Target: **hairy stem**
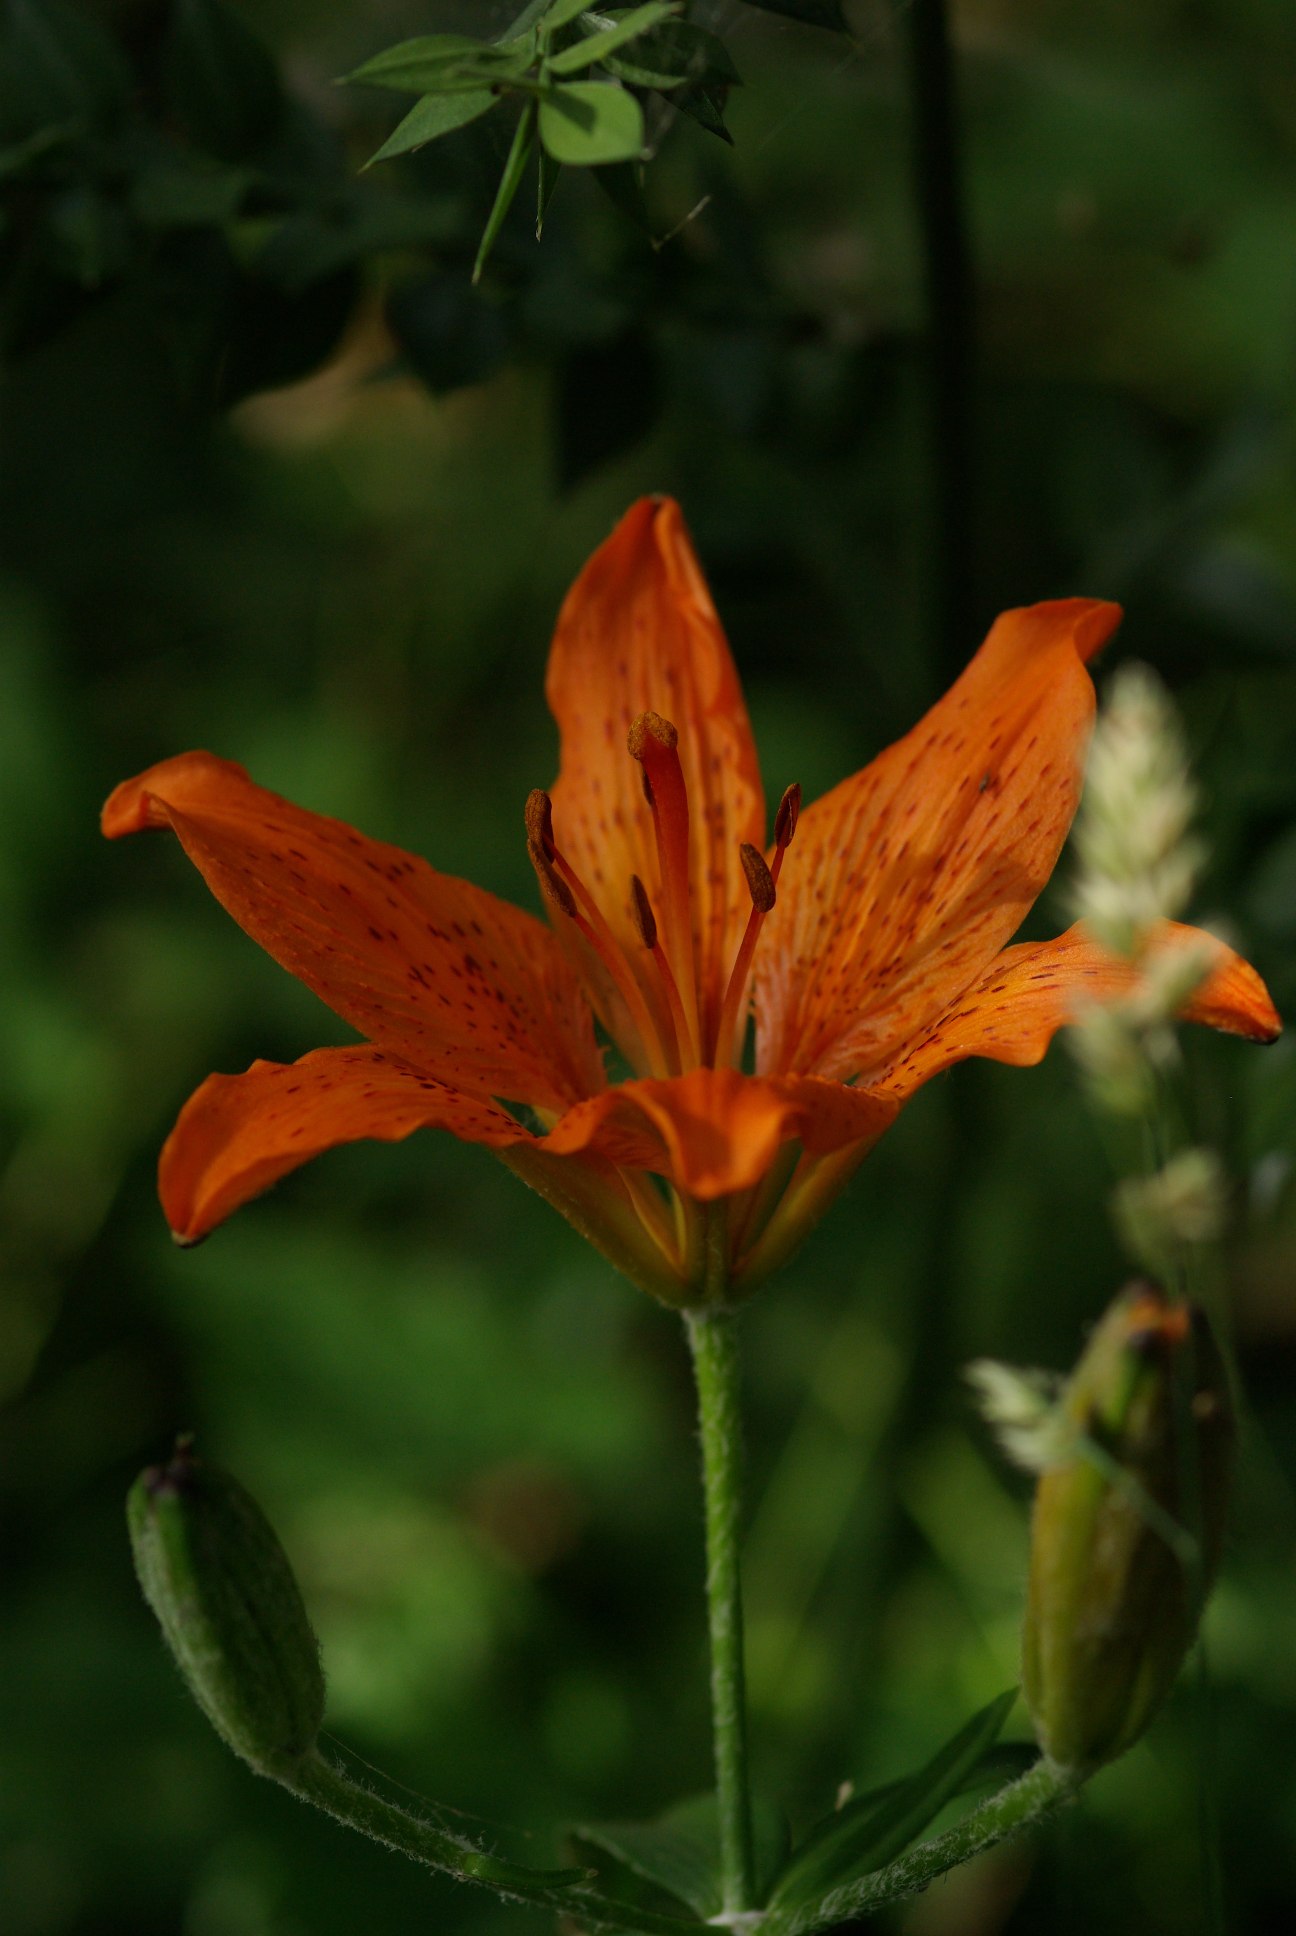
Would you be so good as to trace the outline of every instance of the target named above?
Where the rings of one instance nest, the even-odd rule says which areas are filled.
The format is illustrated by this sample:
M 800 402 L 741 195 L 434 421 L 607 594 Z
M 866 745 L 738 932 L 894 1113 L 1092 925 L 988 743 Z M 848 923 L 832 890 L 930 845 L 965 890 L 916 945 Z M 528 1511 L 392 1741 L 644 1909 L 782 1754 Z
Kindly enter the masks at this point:
M 751 1814 L 748 1776 L 739 1546 L 742 1447 L 738 1386 L 737 1319 L 730 1310 L 708 1309 L 687 1312 L 686 1321 L 697 1386 L 705 1505 L 708 1607 L 711 1651 L 711 1684 L 724 1910 L 730 1914 L 752 1909 L 754 1892 Z

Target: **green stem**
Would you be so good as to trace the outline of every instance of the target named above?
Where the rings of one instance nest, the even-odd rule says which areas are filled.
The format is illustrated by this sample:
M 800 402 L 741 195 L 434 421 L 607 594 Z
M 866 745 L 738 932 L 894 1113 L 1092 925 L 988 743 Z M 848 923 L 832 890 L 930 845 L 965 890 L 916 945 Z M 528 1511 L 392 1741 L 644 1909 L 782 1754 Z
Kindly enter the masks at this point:
M 1043 1759 L 1018 1781 L 999 1791 L 943 1834 L 919 1844 L 879 1870 L 839 1887 L 823 1900 L 797 1908 L 770 1912 L 760 1923 L 760 1936 L 809 1936 L 809 1932 L 852 1922 L 927 1887 L 932 1881 L 1041 1818 L 1074 1795 L 1078 1786 L 1076 1776 Z
M 752 1909 L 754 1893 L 751 1811 L 748 1779 L 739 1536 L 742 1455 L 736 1315 L 721 1308 L 686 1312 L 686 1322 L 697 1386 L 705 1505 L 708 1607 L 711 1651 L 711 1685 L 724 1912 L 731 1914 Z
M 946 0 L 913 0 L 907 12 L 913 127 L 914 183 L 923 252 L 930 397 L 930 461 L 933 493 L 931 570 L 933 635 L 941 677 L 961 669 L 969 649 L 974 612 L 974 489 L 972 385 L 973 365 L 973 278 L 956 119 L 953 65 Z

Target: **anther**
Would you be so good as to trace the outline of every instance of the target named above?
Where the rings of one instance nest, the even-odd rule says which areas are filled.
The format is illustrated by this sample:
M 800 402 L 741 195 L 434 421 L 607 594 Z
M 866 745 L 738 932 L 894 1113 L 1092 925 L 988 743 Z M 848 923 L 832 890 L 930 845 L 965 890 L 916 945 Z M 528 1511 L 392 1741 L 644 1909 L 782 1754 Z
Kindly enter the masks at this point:
M 676 747 L 678 740 L 677 728 L 669 721 L 652 711 L 645 711 L 637 716 L 630 726 L 627 737 L 628 750 L 636 760 L 643 761 L 647 740 L 649 736 L 668 751 Z
M 534 842 L 548 859 L 556 852 L 552 826 L 552 802 L 548 793 L 540 789 L 533 789 L 528 795 L 524 811 L 525 824 L 529 842 Z
M 631 878 L 631 914 L 642 945 L 650 951 L 655 948 L 657 941 L 657 923 L 645 888 L 639 876 L 635 873 Z
M 566 916 L 575 917 L 577 913 L 577 905 L 572 891 L 561 878 L 539 838 L 529 837 L 527 843 L 528 852 L 542 889 L 551 902 Z
M 793 783 L 784 792 L 775 817 L 774 830 L 775 845 L 780 849 L 789 846 L 797 829 L 802 799 L 802 789 L 799 783 Z
M 770 869 L 760 851 L 748 842 L 740 845 L 740 858 L 754 907 L 761 915 L 766 914 L 774 907 L 776 899 L 776 888 Z

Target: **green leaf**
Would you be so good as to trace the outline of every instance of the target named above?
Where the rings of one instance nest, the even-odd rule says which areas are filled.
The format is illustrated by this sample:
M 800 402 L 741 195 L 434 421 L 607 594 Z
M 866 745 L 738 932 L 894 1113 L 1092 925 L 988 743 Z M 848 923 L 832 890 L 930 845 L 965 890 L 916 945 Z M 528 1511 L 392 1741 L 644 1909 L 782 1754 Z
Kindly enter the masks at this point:
M 543 28 L 546 34 L 550 34 L 573 21 L 582 13 L 588 10 L 589 0 L 553 0 L 552 4 L 543 15 Z
M 541 96 L 539 111 L 539 133 L 546 150 L 556 161 L 578 166 L 595 166 L 634 159 L 641 154 L 645 140 L 642 110 L 637 98 L 616 83 L 578 82 L 561 84 Z
M 575 43 L 548 57 L 546 65 L 550 73 L 564 75 L 576 72 L 595 64 L 627 43 L 669 19 L 675 10 L 675 0 L 648 0 L 648 4 L 637 7 L 610 25 L 585 36 Z
M 617 1863 L 688 1906 L 704 1921 L 718 1914 L 723 1905 L 720 1871 L 720 1837 L 715 1796 L 708 1794 L 679 1803 L 656 1820 L 583 1826 L 574 1832 L 579 1843 L 612 1856 Z M 753 1835 L 758 1895 L 786 1858 L 787 1827 L 781 1812 L 758 1801 L 753 1808 Z
M 283 114 L 284 98 L 276 65 L 265 47 L 222 0 L 175 0 L 164 46 L 163 73 L 168 104 L 200 146 L 225 160 L 241 160 L 274 134 Z
M 699 85 L 680 89 L 670 96 L 673 105 L 680 111 L 729 145 L 733 145 L 733 138 L 726 126 L 723 117 L 728 88 L 721 86 L 705 86 Z
M 536 111 L 534 101 L 527 101 L 518 122 L 490 214 L 479 245 L 472 274 L 474 285 L 480 280 L 487 259 L 520 186 L 535 139 Z
M 871 1793 L 845 1805 L 814 1827 L 781 1873 L 769 1898 L 771 1908 L 794 1907 L 811 1902 L 845 1882 L 884 1866 L 917 1838 L 945 1804 L 958 1794 L 968 1775 L 993 1744 L 1018 1694 L 1013 1688 L 991 1702 L 942 1747 L 921 1770 L 883 1794 Z
M 413 107 L 383 144 L 364 165 L 366 169 L 381 161 L 411 152 L 471 122 L 499 104 L 500 97 L 490 90 L 476 90 L 444 95 L 427 94 Z
M 669 19 L 640 36 L 634 54 L 635 63 L 681 80 L 688 79 L 699 83 L 716 82 L 741 86 L 741 77 L 723 41 L 715 34 L 686 20 Z M 618 13 L 600 13 L 589 16 L 596 20 L 621 18 Z
M 643 191 L 642 168 L 638 162 L 630 162 L 608 165 L 596 171 L 593 178 L 617 209 L 645 234 L 651 235 L 653 231 Z
M 791 18 L 805 24 L 845 33 L 850 32 L 844 14 L 842 0 L 747 0 L 747 4 Z
M 411 39 L 383 51 L 345 77 L 350 82 L 417 94 L 501 83 L 525 75 L 534 60 L 534 47 L 530 39 L 522 43 L 488 44 L 460 35 L 436 35 Z
M 572 1888 L 555 1901 L 565 1914 L 578 1918 L 582 1927 L 592 1929 L 609 1929 L 628 1932 L 633 1936 L 694 1936 L 707 1925 L 695 1918 L 676 1918 L 657 1911 L 622 1902 L 582 1888 Z

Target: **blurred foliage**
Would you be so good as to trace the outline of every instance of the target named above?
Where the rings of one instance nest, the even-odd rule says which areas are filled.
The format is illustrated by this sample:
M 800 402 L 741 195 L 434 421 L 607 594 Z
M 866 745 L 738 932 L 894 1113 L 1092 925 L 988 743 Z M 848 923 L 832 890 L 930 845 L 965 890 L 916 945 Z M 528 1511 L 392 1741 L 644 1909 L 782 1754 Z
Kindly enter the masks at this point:
M 172 1254 L 151 1189 L 156 1147 L 200 1077 L 340 1039 L 338 1026 L 221 917 L 170 842 L 102 848 L 94 817 L 112 783 L 169 752 L 206 743 L 276 787 L 532 905 L 520 803 L 555 765 L 540 689 L 548 631 L 566 582 L 635 492 L 667 488 L 683 499 L 746 679 L 769 785 L 822 790 L 908 726 L 976 641 L 931 634 L 921 273 L 911 194 L 903 6 L 848 0 L 851 44 L 738 1 L 706 7 L 747 83 L 728 103 L 732 150 L 685 118 L 647 171 L 647 236 L 581 173 L 559 183 L 537 248 L 533 209 L 514 209 L 477 294 L 467 280 L 508 140 L 492 116 L 383 171 L 358 173 L 391 124 L 385 100 L 331 82 L 401 36 L 506 25 L 495 0 L 5 0 L 0 78 L 0 1071 L 0 1926 L 11 1936 L 310 1936 L 431 1923 L 467 1933 L 540 1926 L 359 1845 L 245 1775 L 182 1694 L 131 1577 L 120 1504 L 133 1473 L 184 1425 L 259 1494 L 300 1569 L 330 1671 L 330 1726 L 411 1786 L 531 1830 L 510 1852 L 548 1861 L 558 1823 L 651 1813 L 708 1781 L 697 1488 L 686 1360 L 673 1321 L 628 1290 L 483 1154 L 442 1138 L 338 1153 L 289 1181 L 192 1256 Z M 1296 28 L 1272 0 L 966 0 L 954 8 L 980 322 L 973 613 L 1078 590 L 1125 601 L 1124 651 L 1155 663 L 1185 708 L 1215 863 L 1200 912 L 1232 923 L 1289 1015 L 1296 1010 L 1296 467 L 1291 408 L 1296 370 Z M 967 1067 L 923 1093 L 867 1163 L 852 1194 L 749 1320 L 751 1676 L 760 1785 L 807 1821 L 846 1775 L 881 1781 L 915 1764 L 1015 1675 L 1025 1553 L 1023 1495 L 971 1422 L 957 1367 L 976 1353 L 1061 1366 L 1120 1280 L 1104 1156 L 1061 1052 L 1033 1073 Z M 1296 1615 L 1295 1051 L 1189 1042 L 1188 1103 L 1238 1175 L 1238 1229 L 1217 1289 L 1234 1325 L 1248 1405 L 1231 1546 L 1210 1621 L 1211 1713 L 1187 1686 L 1149 1738 L 1048 1835 L 1004 1849 L 889 1919 L 906 1934 L 1204 1928 L 1198 1790 L 1217 1818 L 1232 1930 L 1263 1929 L 1296 1903 Z M 239 87 L 210 88 L 217 19 Z M 54 29 L 85 53 L 45 61 Z

